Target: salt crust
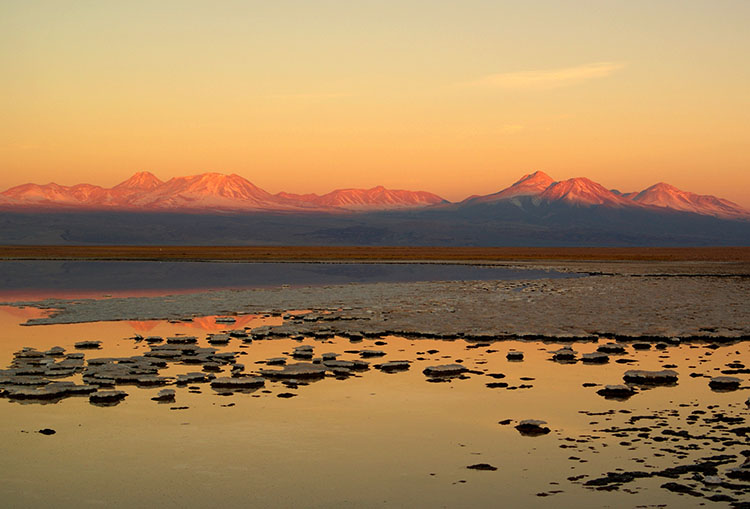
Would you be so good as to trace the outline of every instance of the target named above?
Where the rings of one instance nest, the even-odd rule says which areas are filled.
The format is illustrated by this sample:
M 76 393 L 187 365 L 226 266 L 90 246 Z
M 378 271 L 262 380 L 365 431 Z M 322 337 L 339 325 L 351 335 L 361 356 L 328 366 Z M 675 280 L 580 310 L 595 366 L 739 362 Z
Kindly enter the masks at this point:
M 5 303 L 0 304 L 51 309 L 50 316 L 28 320 L 25 325 L 34 325 L 125 320 L 183 319 L 200 316 L 252 313 L 283 313 L 290 309 L 311 309 L 320 312 L 335 311 L 328 321 L 304 323 L 310 329 L 322 328 L 333 333 L 411 333 L 440 336 L 536 336 L 574 339 L 580 337 L 607 334 L 635 337 L 712 337 L 746 339 L 750 334 L 750 307 L 746 304 L 750 289 L 750 277 L 735 265 L 693 264 L 679 266 L 621 262 L 589 266 L 578 264 L 563 270 L 602 273 L 578 278 L 504 281 L 379 283 L 291 288 L 287 287 L 240 290 L 225 290 L 166 296 L 93 299 L 54 299 Z

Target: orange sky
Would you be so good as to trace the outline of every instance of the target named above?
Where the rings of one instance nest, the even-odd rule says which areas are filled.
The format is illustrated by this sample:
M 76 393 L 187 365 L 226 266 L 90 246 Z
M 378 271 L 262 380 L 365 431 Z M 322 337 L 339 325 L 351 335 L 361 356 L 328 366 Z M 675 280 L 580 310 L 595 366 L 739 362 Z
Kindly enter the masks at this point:
M 539 168 L 557 179 L 586 175 L 608 187 L 631 192 L 663 180 L 686 190 L 723 196 L 750 208 L 750 68 L 748 64 L 750 1 L 693 1 L 419 1 L 340 2 L 328 1 L 134 1 L 124 2 L 7 0 L 0 4 L 0 189 L 27 182 L 73 184 L 85 181 L 110 187 L 139 170 L 150 170 L 162 179 L 208 171 L 239 174 L 271 192 L 326 192 L 336 187 L 386 187 L 429 190 L 452 200 L 493 192 Z

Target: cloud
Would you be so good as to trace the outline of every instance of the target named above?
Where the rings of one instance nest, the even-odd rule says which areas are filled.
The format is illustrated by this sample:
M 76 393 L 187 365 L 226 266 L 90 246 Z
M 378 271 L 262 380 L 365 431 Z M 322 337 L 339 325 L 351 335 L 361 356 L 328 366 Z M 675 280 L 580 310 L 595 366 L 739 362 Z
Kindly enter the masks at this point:
M 557 69 L 513 72 L 492 74 L 471 82 L 466 83 L 462 85 L 474 88 L 532 89 L 550 89 L 575 85 L 589 80 L 607 77 L 625 67 L 625 63 L 607 62 L 601 62 Z

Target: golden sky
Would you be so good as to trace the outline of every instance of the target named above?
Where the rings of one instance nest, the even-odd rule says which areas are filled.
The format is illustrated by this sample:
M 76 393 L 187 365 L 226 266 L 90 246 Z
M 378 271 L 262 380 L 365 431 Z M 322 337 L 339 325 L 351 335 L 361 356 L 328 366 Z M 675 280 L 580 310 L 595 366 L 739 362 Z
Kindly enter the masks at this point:
M 533 170 L 543 170 L 557 180 L 584 175 L 610 188 L 631 192 L 663 180 L 685 190 L 722 196 L 750 208 L 750 2 L 746 0 L 427 1 L 187 1 L 57 1 L 3 0 L 0 11 L 0 189 L 27 182 L 114 185 L 140 170 L 150 170 L 162 179 L 210 171 L 240 174 L 269 192 L 326 192 L 338 187 L 386 187 L 431 191 L 452 200 L 495 192 Z

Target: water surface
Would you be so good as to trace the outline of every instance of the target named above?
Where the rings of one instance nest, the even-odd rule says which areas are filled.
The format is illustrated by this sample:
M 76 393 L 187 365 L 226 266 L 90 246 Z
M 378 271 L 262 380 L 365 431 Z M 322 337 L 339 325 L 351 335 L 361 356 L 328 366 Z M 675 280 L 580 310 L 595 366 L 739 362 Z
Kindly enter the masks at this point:
M 398 337 L 374 338 L 357 343 L 336 336 L 328 340 L 267 339 L 245 344 L 236 338 L 220 351 L 236 351 L 249 373 L 262 366 L 256 362 L 284 355 L 300 344 L 313 345 L 316 355 L 335 351 L 343 359 L 358 359 L 357 349 L 381 349 L 387 353 L 381 360 L 413 360 L 411 370 L 390 375 L 373 369 L 344 380 L 326 378 L 294 390 L 269 380 L 263 390 L 220 396 L 206 384 L 196 384 L 197 390 L 178 386 L 175 404 L 159 404 L 149 399 L 159 390 L 124 386 L 129 395 L 120 405 L 105 408 L 91 405 L 86 397 L 69 398 L 55 404 L 23 404 L 0 399 L 0 433 L 5 437 L 0 462 L 0 498 L 9 506 L 133 506 L 368 507 L 397 506 L 422 507 L 629 507 L 659 504 L 694 508 L 707 500 L 662 490 L 665 478 L 643 479 L 609 492 L 584 487 L 581 483 L 613 470 L 659 469 L 716 453 L 720 445 L 708 442 L 693 450 L 680 450 L 685 441 L 656 442 L 630 435 L 626 439 L 600 430 L 614 426 L 627 427 L 630 416 L 670 412 L 663 422 L 671 429 L 708 433 L 702 421 L 689 426 L 684 419 L 694 410 L 745 417 L 744 401 L 748 391 L 722 393 L 709 390 L 706 377 L 690 378 L 689 373 L 713 374 L 729 362 L 750 358 L 747 342 L 712 349 L 702 345 L 687 345 L 625 354 L 636 363 L 599 365 L 562 364 L 548 360 L 560 344 L 508 341 L 475 348 L 465 341 L 411 340 Z M 280 324 L 281 317 L 244 316 L 233 326 L 219 324 L 211 317 L 178 324 L 162 321 L 97 323 L 24 327 L 18 325 L 38 310 L 5 308 L 0 313 L 0 364 L 9 365 L 13 352 L 26 345 L 42 350 L 58 345 L 74 352 L 73 343 L 85 339 L 103 340 L 103 350 L 85 353 L 87 357 L 143 355 L 149 346 L 130 338 L 136 335 L 197 335 L 205 347 L 204 334 L 227 328 Z M 674 363 L 681 377 L 677 386 L 646 389 L 627 401 L 606 400 L 582 383 L 619 383 L 625 369 L 655 369 Z M 428 383 L 422 372 L 425 366 L 459 361 L 479 373 L 444 383 Z M 523 437 L 510 425 L 499 425 L 499 420 L 546 419 L 553 432 L 541 437 Z M 504 356 L 510 348 L 525 351 L 525 362 L 508 362 Z M 200 366 L 175 365 L 160 373 L 168 375 L 198 370 Z M 493 472 L 467 470 L 468 465 L 486 462 L 499 468 Z M 505 381 L 518 389 L 489 389 L 486 382 Z M 595 342 L 575 345 L 581 353 L 596 350 Z M 56 434 L 47 437 L 35 432 L 42 428 L 55 428 Z M 276 397 L 283 391 L 297 394 L 289 400 Z M 483 373 L 504 373 L 500 381 Z M 737 446 L 723 451 L 737 453 Z
M 354 283 L 481 280 L 506 280 L 572 277 L 576 275 L 552 271 L 513 269 L 499 266 L 431 263 L 290 263 L 99 261 L 98 261 L 0 261 L 0 298 L 9 299 L 31 296 L 49 297 L 106 294 L 157 294 L 225 288 L 251 288 L 287 285 L 296 286 L 345 284 Z

